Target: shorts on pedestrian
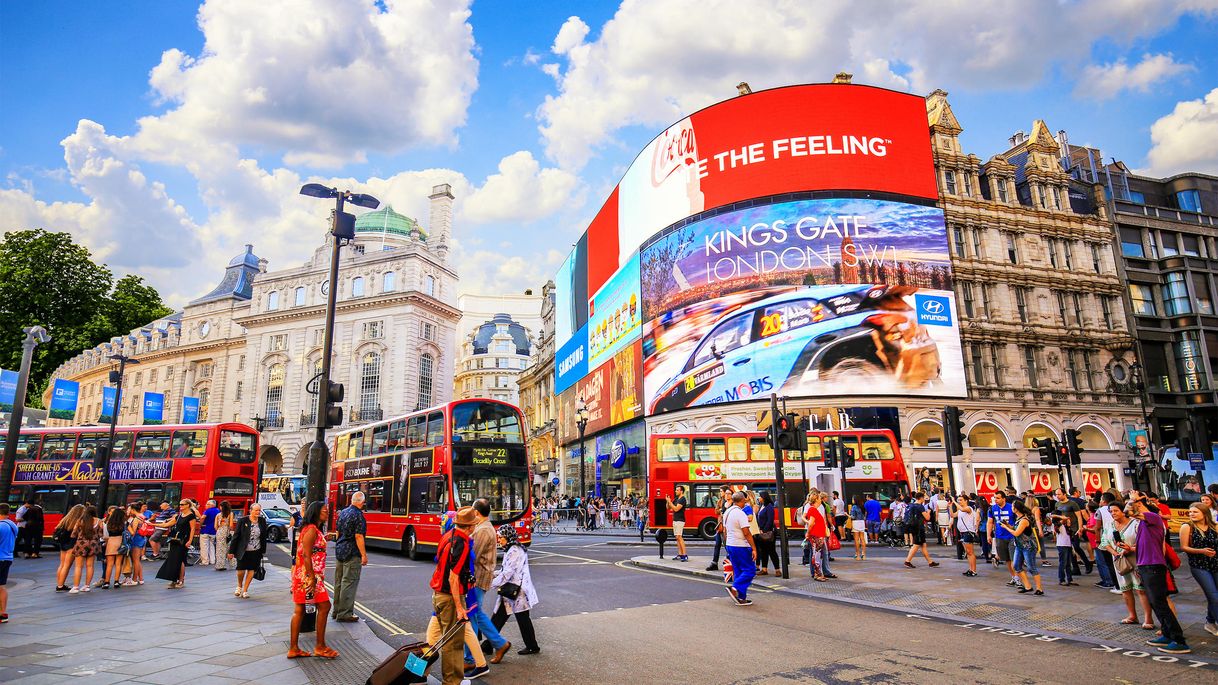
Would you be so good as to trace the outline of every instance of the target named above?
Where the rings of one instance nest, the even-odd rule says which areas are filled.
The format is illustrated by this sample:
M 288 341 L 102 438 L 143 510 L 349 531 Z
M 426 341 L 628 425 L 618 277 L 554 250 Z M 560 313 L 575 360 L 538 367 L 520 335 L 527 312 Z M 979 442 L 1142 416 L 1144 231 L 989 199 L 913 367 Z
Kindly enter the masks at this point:
M 866 522 L 862 520 L 853 520 L 851 530 L 854 532 L 865 532 L 867 529 Z
M 867 533 L 872 534 L 878 534 L 880 530 L 880 526 L 881 522 L 878 520 L 865 520 L 865 529 Z
M 672 528 L 674 537 L 677 538 L 683 537 L 683 532 L 685 525 L 685 521 L 673 521 Z
M 926 531 L 924 526 L 915 526 L 906 531 L 911 537 L 912 545 L 926 545 Z
M 837 527 L 841 527 L 845 525 L 849 517 L 846 515 L 837 515 L 834 519 L 835 524 Z
M 1014 558 L 1013 554 L 1014 542 L 1013 538 L 995 538 L 994 543 L 996 553 L 1000 562 L 1012 562 Z
M 4 560 L 0 562 L 0 586 L 4 586 L 7 585 L 9 570 L 12 564 L 12 560 Z
M 1029 548 L 1028 549 L 1014 546 L 1015 557 L 1014 562 L 1014 570 L 1017 572 L 1025 572 L 1031 576 L 1040 576 L 1039 566 L 1037 559 L 1037 550 Z
M 1135 570 L 1127 574 L 1116 573 L 1118 589 L 1123 592 L 1134 591 L 1144 591 L 1144 587 L 1141 585 L 1140 578 Z
M 976 534 L 972 532 L 966 532 L 960 532 L 960 542 L 964 544 L 976 544 Z

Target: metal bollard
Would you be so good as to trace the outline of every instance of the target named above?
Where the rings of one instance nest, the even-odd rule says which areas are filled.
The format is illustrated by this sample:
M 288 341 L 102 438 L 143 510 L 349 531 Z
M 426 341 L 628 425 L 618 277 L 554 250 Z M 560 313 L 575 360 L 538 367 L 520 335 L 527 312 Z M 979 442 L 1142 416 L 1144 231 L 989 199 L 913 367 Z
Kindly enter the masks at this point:
M 658 529 L 654 535 L 659 547 L 659 558 L 664 559 L 664 546 L 668 538 L 668 529 Z

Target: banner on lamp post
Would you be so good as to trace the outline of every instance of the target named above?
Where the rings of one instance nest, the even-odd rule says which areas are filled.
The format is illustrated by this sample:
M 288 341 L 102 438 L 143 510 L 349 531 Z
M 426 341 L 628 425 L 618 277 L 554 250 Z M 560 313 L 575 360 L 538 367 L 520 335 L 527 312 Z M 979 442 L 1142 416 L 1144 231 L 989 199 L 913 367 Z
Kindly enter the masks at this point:
M 79 396 L 79 382 L 57 379 L 53 383 L 51 401 L 48 416 L 55 419 L 74 420 Z
M 16 390 L 19 374 L 16 372 L 4 369 L 0 369 L 0 411 L 9 412 L 13 411 L 15 400 Z
M 164 393 L 145 392 L 143 395 L 143 425 L 160 425 L 164 423 Z
M 98 419 L 98 423 L 109 423 L 114 421 L 117 392 L 116 388 L 112 387 L 102 387 L 102 407 L 100 415 Z
M 181 420 L 183 424 L 190 424 L 197 423 L 199 419 L 200 399 L 196 397 L 183 397 L 182 414 Z

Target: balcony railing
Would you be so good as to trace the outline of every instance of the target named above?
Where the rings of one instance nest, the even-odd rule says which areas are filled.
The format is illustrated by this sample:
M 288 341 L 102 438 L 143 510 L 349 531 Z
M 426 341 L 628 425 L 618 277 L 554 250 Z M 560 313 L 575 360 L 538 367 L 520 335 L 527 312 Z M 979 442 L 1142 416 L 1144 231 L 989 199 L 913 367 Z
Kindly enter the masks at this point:
M 269 430 L 282 429 L 284 426 L 284 418 L 281 414 L 267 418 L 265 421 L 265 426 L 264 430 Z
M 307 427 L 315 427 L 317 415 L 315 409 L 309 412 L 302 412 L 300 418 L 300 425 L 302 428 Z
M 359 409 L 352 407 L 349 412 L 350 422 L 364 422 L 379 421 L 383 419 L 383 410 L 379 407 L 371 409 Z

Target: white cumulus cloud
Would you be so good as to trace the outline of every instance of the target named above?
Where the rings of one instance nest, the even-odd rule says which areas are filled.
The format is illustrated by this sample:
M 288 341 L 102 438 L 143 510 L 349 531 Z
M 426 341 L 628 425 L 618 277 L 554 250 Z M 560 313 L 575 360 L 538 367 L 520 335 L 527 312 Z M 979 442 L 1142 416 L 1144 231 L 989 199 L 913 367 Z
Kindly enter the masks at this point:
M 537 110 L 547 155 L 565 169 L 579 169 L 622 128 L 634 125 L 663 126 L 694 110 L 734 95 L 737 82 L 746 81 L 756 89 L 792 83 L 829 81 L 839 69 L 854 72 L 856 81 L 925 93 L 935 88 L 1020 89 L 1038 84 L 1054 65 L 1082 65 L 1089 59 L 1093 45 L 1102 40 L 1123 44 L 1163 31 L 1187 12 L 1214 12 L 1215 0 L 1081 0 L 1069 3 L 1052 0 L 1030 0 L 1020 3 L 943 3 L 932 0 L 879 0 L 875 2 L 780 0 L 626 0 L 592 40 L 592 29 L 578 17 L 568 18 L 557 32 L 551 51 L 557 61 L 542 66 L 556 81 L 557 89 Z
M 1092 64 L 1084 68 L 1074 90 L 1075 97 L 1100 100 L 1109 99 L 1124 91 L 1150 92 L 1151 88 L 1165 80 L 1182 73 L 1193 70 L 1191 65 L 1174 61 L 1171 54 L 1145 54 L 1140 62 L 1131 66 L 1123 59 L 1115 62 L 1101 65 Z
M 1172 112 L 1159 119 L 1150 127 L 1152 146 L 1148 154 L 1148 168 L 1139 172 L 1157 176 L 1166 176 L 1187 171 L 1218 174 L 1218 87 L 1201 98 L 1177 103 Z

